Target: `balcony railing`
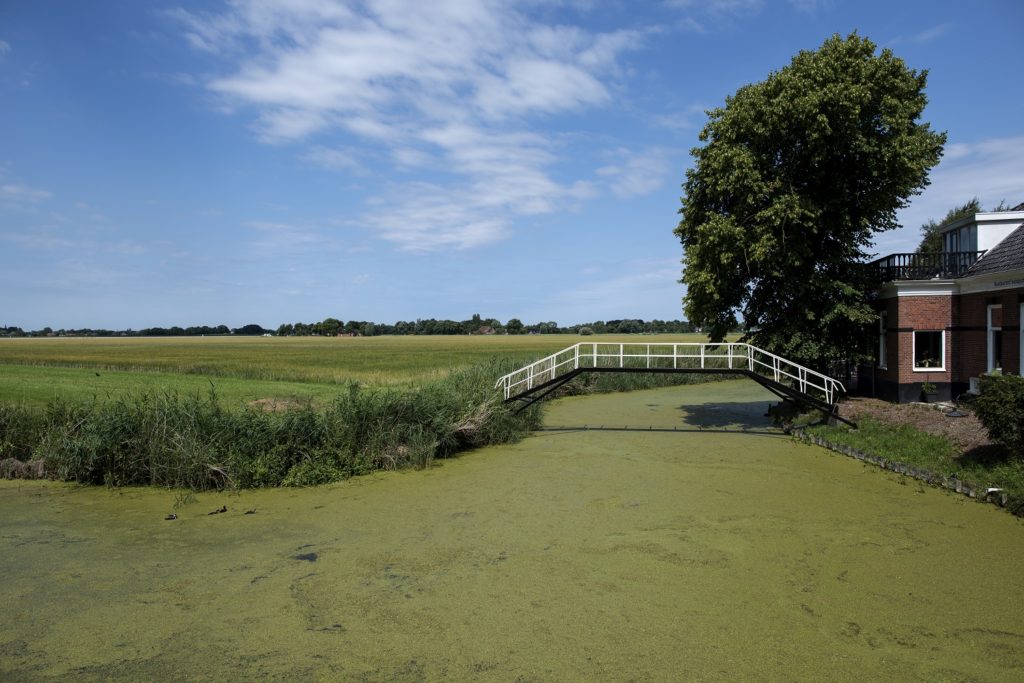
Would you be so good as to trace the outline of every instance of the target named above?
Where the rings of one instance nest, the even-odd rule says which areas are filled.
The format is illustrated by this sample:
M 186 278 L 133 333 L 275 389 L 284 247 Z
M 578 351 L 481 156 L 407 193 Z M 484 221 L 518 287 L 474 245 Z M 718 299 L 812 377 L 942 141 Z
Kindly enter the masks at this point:
M 967 252 L 923 253 L 899 253 L 886 256 L 869 263 L 868 267 L 875 283 L 879 285 L 895 280 L 911 280 L 950 279 L 960 277 L 986 252 L 983 251 Z

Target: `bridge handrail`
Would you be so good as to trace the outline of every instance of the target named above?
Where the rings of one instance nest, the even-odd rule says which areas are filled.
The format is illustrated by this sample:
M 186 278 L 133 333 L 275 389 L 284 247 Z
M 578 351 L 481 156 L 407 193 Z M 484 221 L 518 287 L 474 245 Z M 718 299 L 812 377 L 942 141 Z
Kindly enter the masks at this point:
M 615 368 L 615 364 L 601 366 L 600 359 L 616 359 L 619 369 L 652 369 L 699 370 L 716 369 L 742 371 L 745 367 L 747 371 L 767 377 L 778 383 L 792 382 L 801 393 L 810 395 L 810 389 L 820 392 L 828 404 L 833 405 L 845 390 L 841 382 L 823 374 L 795 363 L 773 353 L 745 343 L 730 342 L 712 343 L 657 342 L 653 343 L 621 342 L 581 342 L 531 363 L 498 379 L 494 388 L 502 389 L 506 400 L 573 371 L 585 369 Z M 699 360 L 699 367 L 679 366 L 679 361 Z M 724 361 L 726 367 L 708 367 L 708 360 Z M 643 353 L 626 353 L 627 347 L 643 347 Z M 669 367 L 657 362 L 652 368 L 652 361 L 670 360 L 673 364 Z M 664 349 L 671 347 L 671 352 L 652 353 L 652 347 Z M 634 362 L 643 358 L 644 364 L 639 366 Z M 611 352 L 605 352 L 606 347 L 611 347 Z

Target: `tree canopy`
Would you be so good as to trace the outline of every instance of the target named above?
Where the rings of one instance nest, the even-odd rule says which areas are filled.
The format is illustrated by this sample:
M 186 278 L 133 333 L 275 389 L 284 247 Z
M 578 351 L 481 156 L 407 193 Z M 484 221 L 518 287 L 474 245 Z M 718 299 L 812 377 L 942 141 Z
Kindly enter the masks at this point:
M 917 249 L 917 253 L 937 253 L 943 251 L 941 229 L 947 225 L 955 221 L 982 211 L 979 200 L 975 197 L 962 205 L 950 209 L 942 220 L 937 222 L 933 218 L 920 227 L 921 235 L 921 241 Z
M 720 340 L 743 319 L 748 341 L 817 367 L 858 356 L 861 327 L 872 320 L 862 268 L 873 234 L 897 227 L 896 212 L 928 184 L 927 173 L 941 157 L 945 136 L 919 121 L 925 105 L 926 71 L 914 71 L 887 49 L 876 55 L 875 43 L 854 33 L 844 38 L 836 34 L 815 51 L 803 51 L 765 81 L 740 88 L 721 108 L 713 109 L 699 139 L 706 144 L 691 151 L 696 164 L 686 172 L 680 222 L 675 231 L 684 246 L 682 281 L 687 287 L 683 306 L 690 322 L 708 330 L 713 341 Z

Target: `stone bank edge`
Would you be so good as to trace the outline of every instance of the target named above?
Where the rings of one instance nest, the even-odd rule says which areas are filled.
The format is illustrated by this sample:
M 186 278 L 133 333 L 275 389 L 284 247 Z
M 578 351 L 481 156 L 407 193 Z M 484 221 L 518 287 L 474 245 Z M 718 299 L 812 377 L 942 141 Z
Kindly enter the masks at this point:
M 980 502 L 990 503 L 1006 508 L 1009 500 L 1006 492 L 1001 489 L 990 488 L 984 489 L 976 488 L 960 480 L 954 475 L 947 477 L 916 467 L 857 449 L 851 446 L 835 443 L 819 436 L 807 434 L 802 428 L 793 428 L 788 432 L 802 442 L 813 444 L 856 459 L 873 464 L 879 467 L 971 498 Z M 1018 516 L 1024 516 L 1024 507 L 1011 511 Z

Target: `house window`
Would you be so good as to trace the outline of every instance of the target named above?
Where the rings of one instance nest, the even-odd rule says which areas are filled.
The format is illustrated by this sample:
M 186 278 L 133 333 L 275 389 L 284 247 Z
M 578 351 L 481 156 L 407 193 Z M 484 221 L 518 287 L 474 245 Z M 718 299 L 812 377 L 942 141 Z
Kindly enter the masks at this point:
M 987 312 L 987 371 L 990 372 L 1001 368 L 1002 350 L 1002 308 L 1001 304 L 988 305 Z
M 913 336 L 914 371 L 939 371 L 944 370 L 944 331 L 922 331 L 914 330 Z
M 879 368 L 887 369 L 887 343 L 886 339 L 887 331 L 887 312 L 881 312 L 879 320 L 878 345 L 878 353 L 877 364 Z
M 943 234 L 943 252 L 950 253 L 958 251 L 956 247 L 955 231 L 949 231 Z
M 960 229 L 959 243 L 959 247 L 958 251 L 971 252 L 977 251 L 977 225 L 970 225 Z

